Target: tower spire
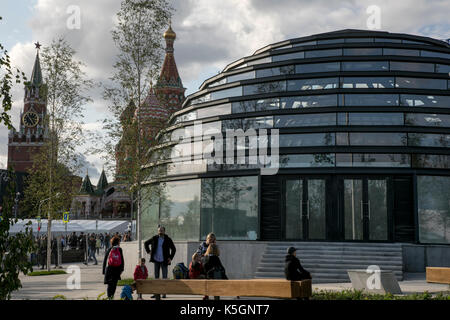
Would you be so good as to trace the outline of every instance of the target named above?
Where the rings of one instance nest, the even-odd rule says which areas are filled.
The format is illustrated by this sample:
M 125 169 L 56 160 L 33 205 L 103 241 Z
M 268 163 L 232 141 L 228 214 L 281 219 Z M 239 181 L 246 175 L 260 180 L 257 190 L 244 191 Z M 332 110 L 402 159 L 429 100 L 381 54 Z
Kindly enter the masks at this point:
M 36 44 L 35 42 L 36 49 L 37 51 L 35 61 L 33 68 L 30 82 L 32 86 L 38 87 L 42 84 L 43 80 L 41 68 L 40 64 L 39 53 L 41 45 L 38 41 Z

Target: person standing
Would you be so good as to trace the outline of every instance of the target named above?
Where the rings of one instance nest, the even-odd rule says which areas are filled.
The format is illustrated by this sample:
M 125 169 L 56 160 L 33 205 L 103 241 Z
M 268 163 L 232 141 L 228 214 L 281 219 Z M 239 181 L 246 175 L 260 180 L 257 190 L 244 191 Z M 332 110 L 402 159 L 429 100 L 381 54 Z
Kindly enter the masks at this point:
M 110 233 L 106 233 L 104 240 L 105 250 L 106 252 L 109 248 L 111 238 L 109 234 Z
M 111 240 L 111 245 L 112 247 L 107 250 L 103 262 L 103 266 L 104 282 L 107 286 L 107 295 L 109 299 L 113 299 L 117 286 L 117 282 L 121 279 L 121 275 L 124 270 L 124 261 L 123 252 L 120 246 L 120 238 L 114 236 Z
M 44 235 L 41 239 L 40 243 L 40 247 L 39 254 L 41 265 L 41 269 L 44 269 L 47 264 L 47 239 Z
M 144 243 L 144 247 L 147 253 L 150 254 L 150 261 L 154 263 L 154 267 L 155 279 L 159 279 L 160 274 L 160 270 L 162 270 L 162 278 L 167 280 L 168 269 L 168 265 L 170 265 L 176 252 L 176 248 L 172 240 L 165 232 L 165 227 L 159 225 L 158 230 L 158 234 L 148 240 Z M 159 295 L 155 295 L 151 297 L 159 299 Z M 165 298 L 166 294 L 161 297 Z
M 95 261 L 94 265 L 97 265 L 98 263 L 98 262 L 95 255 L 96 247 L 96 241 L 93 233 L 91 235 L 88 242 L 88 257 L 87 264 L 90 260 L 94 260 Z
M 100 236 L 97 235 L 96 238 L 96 253 L 99 255 L 100 254 L 101 242 Z
M 311 279 L 311 276 L 309 272 L 304 269 L 301 265 L 299 260 L 296 256 L 296 248 L 292 247 L 289 247 L 287 251 L 288 254 L 286 255 L 285 260 L 285 275 L 287 280 L 295 281 L 299 281 L 309 279 Z

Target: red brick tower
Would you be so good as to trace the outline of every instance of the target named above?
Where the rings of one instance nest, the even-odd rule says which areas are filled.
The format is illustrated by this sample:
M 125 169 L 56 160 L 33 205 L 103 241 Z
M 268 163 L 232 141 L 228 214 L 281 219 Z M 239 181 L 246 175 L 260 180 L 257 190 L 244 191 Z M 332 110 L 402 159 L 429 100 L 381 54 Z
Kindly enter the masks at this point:
M 174 42 L 177 37 L 170 24 L 168 30 L 163 34 L 166 42 L 166 52 L 164 61 L 159 78 L 155 87 L 156 94 L 161 103 L 165 106 L 170 115 L 175 112 L 181 109 L 183 102 L 185 98 L 184 93 L 186 89 L 184 88 L 176 66 L 174 55 Z
M 8 168 L 12 167 L 16 172 L 26 172 L 33 164 L 33 156 L 39 153 L 44 144 L 45 139 L 48 137 L 48 127 L 45 123 L 46 119 L 46 86 L 43 82 L 42 74 L 39 57 L 40 43 L 35 43 L 37 52 L 33 69 L 30 81 L 25 84 L 24 108 L 20 115 L 20 120 L 19 131 L 11 129 L 8 136 Z

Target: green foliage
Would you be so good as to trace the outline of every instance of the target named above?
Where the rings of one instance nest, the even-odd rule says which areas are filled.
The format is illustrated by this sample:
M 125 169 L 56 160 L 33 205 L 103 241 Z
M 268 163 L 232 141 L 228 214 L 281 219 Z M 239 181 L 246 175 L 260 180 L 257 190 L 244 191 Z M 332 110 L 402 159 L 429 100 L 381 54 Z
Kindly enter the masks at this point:
M 97 296 L 97 300 L 109 300 L 108 297 L 107 297 L 105 292 L 103 292 Z
M 411 294 L 403 295 L 394 295 L 390 293 L 384 294 L 376 294 L 366 293 L 362 291 L 351 289 L 347 290 L 339 291 L 329 291 L 325 290 L 315 291 L 312 294 L 311 300 L 450 300 L 450 292 L 446 293 L 439 293 L 434 295 L 428 292 Z
M 16 68 L 15 74 L 11 65 L 10 57 L 4 48 L 0 43 L 0 97 L 1 103 L 3 110 L 0 111 L 0 123 L 4 122 L 4 125 L 11 129 L 13 128 L 10 117 L 9 112 L 11 110 L 13 101 L 12 100 L 11 90 L 13 85 L 13 81 L 20 84 L 21 80 L 26 81 L 25 74 Z M 1 16 L 0 20 L 2 20 Z
M 51 299 L 54 300 L 67 300 L 65 296 L 63 295 L 56 295 Z
M 130 285 L 135 282 L 133 278 L 129 278 L 125 279 L 119 280 L 117 286 L 123 286 L 128 285 L 132 286 Z
M 16 192 L 15 177 L 11 169 L 8 172 L 8 186 L 2 204 L 0 228 L 0 300 L 10 299 L 12 292 L 22 287 L 19 277 L 20 272 L 26 274 L 32 270 L 32 265 L 28 258 L 28 254 L 34 251 L 34 242 L 32 238 L 32 229 L 27 226 L 25 231 L 12 235 L 9 233 L 10 227 L 17 223 L 17 220 L 13 218 L 13 212 L 14 200 Z
M 50 271 L 37 271 L 31 272 L 26 275 L 31 276 L 39 276 L 54 275 L 63 274 L 67 274 L 66 271 L 62 270 L 52 270 Z

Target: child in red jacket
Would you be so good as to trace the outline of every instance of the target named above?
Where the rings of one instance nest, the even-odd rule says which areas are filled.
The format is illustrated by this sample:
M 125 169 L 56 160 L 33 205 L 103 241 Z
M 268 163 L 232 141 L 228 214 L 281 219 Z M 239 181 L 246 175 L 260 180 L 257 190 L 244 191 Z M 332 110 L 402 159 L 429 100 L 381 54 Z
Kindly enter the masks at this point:
M 135 281 L 139 279 L 147 279 L 148 277 L 148 272 L 147 268 L 145 264 L 146 261 L 145 258 L 141 258 L 140 260 L 140 264 L 136 265 L 136 267 L 134 273 L 134 279 Z M 142 298 L 142 294 L 138 294 L 138 300 L 143 300 Z
M 196 252 L 192 257 L 192 261 L 189 266 L 189 278 L 192 279 L 205 279 L 205 273 L 202 262 L 201 263 L 201 258 L 200 254 Z

